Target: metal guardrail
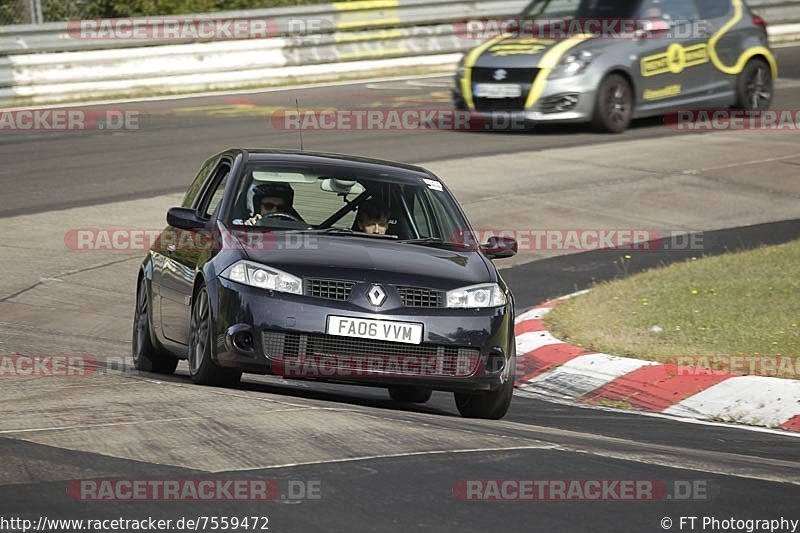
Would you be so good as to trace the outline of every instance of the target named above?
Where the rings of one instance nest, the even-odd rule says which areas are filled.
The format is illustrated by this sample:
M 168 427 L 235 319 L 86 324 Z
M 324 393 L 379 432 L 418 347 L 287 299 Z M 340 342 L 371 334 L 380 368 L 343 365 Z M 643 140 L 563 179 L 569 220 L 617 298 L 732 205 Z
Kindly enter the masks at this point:
M 526 0 L 372 0 L 360 1 L 292 7 L 168 17 L 146 17 L 146 25 L 155 27 L 166 22 L 189 18 L 200 21 L 228 20 L 232 21 L 265 20 L 270 22 L 269 37 L 283 37 L 364 30 L 370 28 L 391 28 L 434 25 L 474 17 L 514 16 L 527 4 Z M 194 38 L 152 39 L 78 39 L 71 36 L 71 30 L 78 21 L 36 25 L 0 26 L 0 55 L 26 54 L 36 52 L 92 50 L 148 46 L 163 44 L 190 43 L 200 41 Z
M 331 72 L 368 71 L 405 61 L 404 66 L 413 66 L 416 58 L 430 58 L 427 64 L 455 62 L 453 57 L 479 43 L 456 33 L 454 22 L 477 18 L 515 16 L 526 5 L 527 0 L 362 0 L 321 5 L 221 13 L 191 16 L 198 20 L 271 20 L 271 38 L 202 42 L 189 38 L 182 40 L 87 40 L 70 37 L 69 23 L 0 27 L 0 104 L 131 94 L 136 91 L 208 90 L 263 84 L 270 79 L 295 78 Z M 772 23 L 800 20 L 800 1 L 750 0 L 751 8 Z M 158 25 L 177 17 L 160 17 L 147 20 L 148 24 Z

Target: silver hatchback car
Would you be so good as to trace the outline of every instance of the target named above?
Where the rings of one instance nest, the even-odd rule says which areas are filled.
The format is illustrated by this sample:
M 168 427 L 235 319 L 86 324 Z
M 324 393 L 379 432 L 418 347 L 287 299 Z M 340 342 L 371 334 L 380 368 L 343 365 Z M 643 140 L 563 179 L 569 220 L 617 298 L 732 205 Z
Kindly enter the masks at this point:
M 528 123 L 555 122 L 590 122 L 597 131 L 618 133 L 627 129 L 633 119 L 684 110 L 736 108 L 747 110 L 768 110 L 773 96 L 773 80 L 777 78 L 777 63 L 769 46 L 765 20 L 751 12 L 743 0 L 532 0 L 518 19 L 501 21 L 496 36 L 465 54 L 458 67 L 453 94 L 456 109 L 475 111 L 488 116 L 512 114 Z

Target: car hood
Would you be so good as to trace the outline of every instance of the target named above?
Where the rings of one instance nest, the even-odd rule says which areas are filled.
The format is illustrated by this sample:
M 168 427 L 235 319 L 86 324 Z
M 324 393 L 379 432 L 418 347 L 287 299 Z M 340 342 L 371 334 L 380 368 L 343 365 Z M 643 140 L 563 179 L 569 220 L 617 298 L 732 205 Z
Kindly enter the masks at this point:
M 480 253 L 401 243 L 394 241 L 367 237 L 309 234 L 263 233 L 264 246 L 247 246 L 239 234 L 246 255 L 250 260 L 277 268 L 305 278 L 345 279 L 360 282 L 380 282 L 392 284 L 409 284 L 447 290 L 469 285 L 496 281 L 496 271 Z
M 482 68 L 533 68 L 554 67 L 566 53 L 573 51 L 579 47 L 584 47 L 600 40 L 589 38 L 572 41 L 573 45 L 568 48 L 564 49 L 556 56 L 550 55 L 548 60 L 552 60 L 552 64 L 545 65 L 541 63 L 542 59 L 554 48 L 565 41 L 552 39 L 534 39 L 511 37 L 506 37 L 495 42 L 480 54 L 473 67 Z

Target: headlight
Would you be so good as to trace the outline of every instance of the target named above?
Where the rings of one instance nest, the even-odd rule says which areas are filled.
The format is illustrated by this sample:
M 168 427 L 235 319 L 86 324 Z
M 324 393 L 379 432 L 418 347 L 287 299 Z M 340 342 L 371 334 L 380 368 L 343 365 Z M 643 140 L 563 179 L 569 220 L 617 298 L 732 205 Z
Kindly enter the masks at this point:
M 497 284 L 492 283 L 466 287 L 446 292 L 446 300 L 448 308 L 477 308 L 498 307 L 506 304 L 506 296 Z
M 549 76 L 551 79 L 556 78 L 574 76 L 586 69 L 597 56 L 597 54 L 587 50 L 569 54 L 567 54 Z
M 267 266 L 242 260 L 230 266 L 222 272 L 221 277 L 239 283 L 254 287 L 295 294 L 302 294 L 302 280 L 295 276 L 274 268 Z

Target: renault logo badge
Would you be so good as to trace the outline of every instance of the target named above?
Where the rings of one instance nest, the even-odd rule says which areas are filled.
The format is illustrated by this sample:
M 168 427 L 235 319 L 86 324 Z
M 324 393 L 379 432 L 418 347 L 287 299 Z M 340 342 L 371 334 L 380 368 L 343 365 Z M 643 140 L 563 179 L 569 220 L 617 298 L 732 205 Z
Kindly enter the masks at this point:
M 382 305 L 386 299 L 386 293 L 380 285 L 373 285 L 367 294 L 369 300 L 373 305 L 377 307 Z

